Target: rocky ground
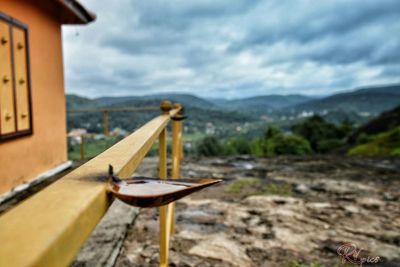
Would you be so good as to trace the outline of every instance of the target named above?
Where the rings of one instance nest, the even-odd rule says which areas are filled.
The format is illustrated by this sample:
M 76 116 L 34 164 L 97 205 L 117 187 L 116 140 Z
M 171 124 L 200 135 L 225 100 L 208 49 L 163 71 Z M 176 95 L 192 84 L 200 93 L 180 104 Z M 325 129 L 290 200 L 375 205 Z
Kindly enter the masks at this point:
M 337 250 L 341 244 L 350 242 L 362 250 L 359 257 L 371 261 L 379 258 L 379 263 L 363 264 L 363 266 L 400 266 L 400 159 L 367 159 L 329 156 L 325 157 L 225 158 L 185 160 L 182 165 L 182 177 L 212 177 L 225 180 L 222 184 L 202 191 L 177 202 L 176 212 L 177 228 L 171 241 L 170 266 L 282 266 L 294 267 L 343 266 Z M 158 209 L 142 209 L 130 227 L 115 265 L 119 267 L 130 266 L 158 266 Z M 146 159 L 141 174 L 156 176 L 157 159 Z

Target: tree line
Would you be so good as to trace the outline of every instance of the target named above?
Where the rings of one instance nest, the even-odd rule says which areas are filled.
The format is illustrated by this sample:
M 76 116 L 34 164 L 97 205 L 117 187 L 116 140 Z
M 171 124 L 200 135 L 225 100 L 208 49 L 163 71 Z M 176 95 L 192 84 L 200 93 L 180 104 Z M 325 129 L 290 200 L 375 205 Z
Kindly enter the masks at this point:
M 340 150 L 346 143 L 354 128 L 352 123 L 346 120 L 339 124 L 335 124 L 328 122 L 321 117 L 317 115 L 307 119 L 301 123 L 295 125 L 291 127 L 290 131 L 285 132 L 278 128 L 274 127 L 267 128 L 263 136 L 251 139 L 244 137 L 232 137 L 221 140 L 214 136 L 208 136 L 199 141 L 195 147 L 195 154 L 205 156 L 239 155 L 243 154 L 259 156 L 286 155 L 304 155 L 316 153 L 320 154 L 329 153 Z

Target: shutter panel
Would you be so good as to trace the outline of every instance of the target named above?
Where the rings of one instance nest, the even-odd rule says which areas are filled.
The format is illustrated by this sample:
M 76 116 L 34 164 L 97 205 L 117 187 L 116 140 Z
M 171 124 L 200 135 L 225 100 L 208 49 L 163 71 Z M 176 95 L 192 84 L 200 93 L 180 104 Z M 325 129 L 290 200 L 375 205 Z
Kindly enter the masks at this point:
M 30 129 L 30 117 L 29 98 L 29 94 L 27 70 L 27 59 L 26 34 L 24 30 L 14 26 L 12 27 L 13 33 L 14 59 L 14 66 L 16 95 L 17 111 L 17 131 L 25 131 Z
M 14 97 L 12 69 L 12 61 L 10 28 L 9 24 L 0 20 L 0 117 L 1 115 L 0 124 L 0 134 L 4 135 L 16 133 L 15 113 L 15 109 L 14 105 L 15 101 Z

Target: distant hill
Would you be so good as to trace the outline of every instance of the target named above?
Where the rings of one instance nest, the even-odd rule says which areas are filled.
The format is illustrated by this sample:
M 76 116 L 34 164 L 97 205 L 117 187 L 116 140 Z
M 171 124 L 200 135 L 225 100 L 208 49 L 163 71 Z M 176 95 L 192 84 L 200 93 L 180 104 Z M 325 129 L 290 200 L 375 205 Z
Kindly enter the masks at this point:
M 236 111 L 242 113 L 251 113 L 259 115 L 263 115 L 276 112 L 285 113 L 296 113 L 304 111 L 320 112 L 329 111 L 336 111 L 362 113 L 367 113 L 374 115 L 393 108 L 400 105 L 400 85 L 393 85 L 391 86 L 378 86 L 359 89 L 349 92 L 336 94 L 326 97 L 312 97 L 298 94 L 288 95 L 264 95 L 240 99 L 206 99 L 189 94 L 180 94 L 170 93 L 141 96 L 103 97 L 92 99 L 81 97 L 74 95 L 68 95 L 68 108 L 103 106 L 122 106 L 131 105 L 135 106 L 152 105 L 158 105 L 161 100 L 168 99 L 174 102 L 178 102 L 187 107 L 195 107 L 205 109 L 213 109 L 231 111 Z
M 337 94 L 320 99 L 311 100 L 303 103 L 292 106 L 289 108 L 295 111 L 310 111 L 317 112 L 337 110 L 368 113 L 373 115 L 400 105 L 400 85 L 395 85 L 391 86 L 387 86 L 364 88 L 349 92 Z
M 70 94 L 66 96 L 67 105 L 67 109 L 69 110 L 73 109 L 92 108 L 96 107 L 100 104 L 95 100 L 80 96 Z
M 308 101 L 315 98 L 307 96 L 301 95 L 262 95 L 248 98 L 229 100 L 220 99 L 210 100 L 215 102 L 213 103 L 228 110 L 235 110 L 239 112 L 248 112 L 252 113 L 263 114 L 270 113 L 277 110 L 283 109 L 290 106 Z
M 172 94 L 155 94 L 143 96 L 134 96 L 112 97 L 101 97 L 94 100 L 101 105 L 106 106 L 114 105 L 118 104 L 119 105 L 129 103 L 133 105 L 143 106 L 143 103 L 149 104 L 154 102 L 158 105 L 162 100 L 167 99 L 171 101 L 180 103 L 185 106 L 191 107 L 206 108 L 214 108 L 216 107 L 213 103 L 199 97 L 193 95 L 187 94 L 176 94 L 170 93 Z
M 215 105 L 215 106 L 229 110 L 233 110 L 261 115 L 275 113 L 298 113 L 304 111 L 319 113 L 330 111 L 358 114 L 361 113 L 366 116 L 373 116 L 400 104 L 400 85 L 394 85 L 390 86 L 378 86 L 358 89 L 348 92 L 340 93 L 325 97 L 313 97 L 296 94 L 294 95 L 268 95 L 239 99 L 228 100 L 226 99 L 206 99 Z
M 391 85 L 389 86 L 373 86 L 365 88 L 362 88 L 358 90 L 354 91 L 354 93 L 377 93 L 377 92 L 385 94 L 389 94 L 400 95 L 400 85 Z

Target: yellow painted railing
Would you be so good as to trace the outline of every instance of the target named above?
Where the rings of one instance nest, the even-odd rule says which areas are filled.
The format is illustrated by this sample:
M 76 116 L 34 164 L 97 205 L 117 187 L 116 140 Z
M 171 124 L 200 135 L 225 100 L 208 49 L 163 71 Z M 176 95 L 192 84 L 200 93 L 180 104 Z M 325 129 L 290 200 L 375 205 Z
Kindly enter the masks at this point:
M 162 114 L 150 121 L 133 133 L 104 152 L 73 171 L 0 217 L 0 266 L 68 266 L 92 231 L 106 212 L 113 200 L 107 192 L 106 182 L 108 164 L 113 165 L 116 173 L 120 177 L 125 178 L 131 176 L 156 140 L 159 139 L 159 173 L 161 178 L 167 179 L 167 148 L 166 141 L 167 131 L 166 127 L 169 121 L 180 114 L 181 106 L 176 104 L 172 110 L 171 102 L 163 101 L 161 105 Z M 168 266 L 169 237 L 173 226 L 173 203 L 160 208 L 160 266 Z M 182 124 L 181 120 L 173 120 L 173 143 L 172 156 L 173 160 L 172 173 L 173 178 L 177 178 L 179 173 L 180 160 L 182 156 Z
M 158 107 L 148 106 L 144 106 L 146 107 L 135 107 L 115 108 L 105 108 L 85 109 L 76 109 L 68 110 L 68 113 L 93 113 L 102 112 L 103 114 L 103 126 L 104 130 L 103 131 L 105 136 L 109 136 L 108 115 L 111 112 L 130 112 L 147 111 L 151 111 L 158 110 Z

